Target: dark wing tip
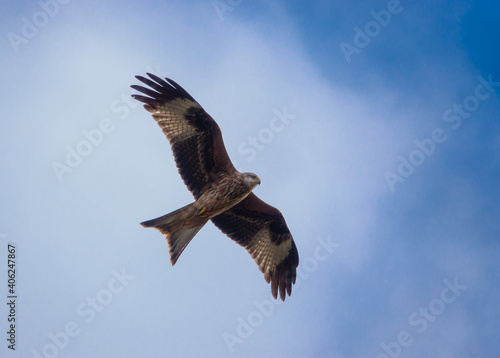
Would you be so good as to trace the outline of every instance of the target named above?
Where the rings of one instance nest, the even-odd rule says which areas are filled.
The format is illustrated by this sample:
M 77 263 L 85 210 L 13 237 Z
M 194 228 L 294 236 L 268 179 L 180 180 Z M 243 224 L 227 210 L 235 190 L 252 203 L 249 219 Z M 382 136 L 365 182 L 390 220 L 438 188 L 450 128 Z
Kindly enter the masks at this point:
M 171 80 L 167 78 L 165 78 L 165 80 L 153 74 L 148 72 L 149 73 L 146 73 L 150 78 L 159 84 L 163 86 L 167 86 L 174 87 L 169 83 Z M 150 81 L 147 79 L 146 79 L 146 80 Z
M 158 103 L 156 99 L 140 95 L 134 94 L 132 96 L 134 99 L 151 106 L 154 107 Z
M 290 297 L 292 290 L 292 285 L 296 283 L 297 269 L 299 261 L 298 252 L 295 244 L 292 238 L 292 245 L 288 253 L 288 255 L 271 273 L 271 289 L 273 297 L 277 300 L 278 290 L 281 299 L 284 303 L 287 293 Z
M 174 100 L 178 98 L 183 99 L 188 99 L 194 102 L 196 102 L 192 96 L 179 85 L 174 81 L 168 78 L 163 79 L 151 73 L 147 73 L 148 78 L 138 75 L 134 77 L 149 87 L 147 88 L 142 86 L 134 85 L 131 86 L 132 88 L 153 98 L 157 101 L 166 102 Z M 138 98 L 132 96 L 136 99 Z

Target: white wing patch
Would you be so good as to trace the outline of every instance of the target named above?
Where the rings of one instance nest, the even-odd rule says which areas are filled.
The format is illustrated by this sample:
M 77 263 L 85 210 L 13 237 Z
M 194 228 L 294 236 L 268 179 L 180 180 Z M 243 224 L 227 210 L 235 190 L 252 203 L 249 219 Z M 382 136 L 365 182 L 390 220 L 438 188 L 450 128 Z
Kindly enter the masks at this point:
M 292 240 L 286 240 L 278 245 L 274 244 L 270 239 L 270 234 L 268 229 L 263 229 L 256 234 L 251 240 L 248 246 L 248 251 L 259 267 L 260 271 L 264 273 L 266 281 L 269 283 L 271 278 L 270 274 L 288 255 L 292 244 Z
M 153 117 L 160 127 L 171 143 L 178 141 L 182 141 L 198 133 L 200 131 L 184 117 L 189 108 L 202 108 L 199 104 L 188 99 L 179 99 L 179 98 L 168 102 L 168 106 L 163 106 L 154 108 L 148 105 L 144 106 L 151 114 L 152 112 Z

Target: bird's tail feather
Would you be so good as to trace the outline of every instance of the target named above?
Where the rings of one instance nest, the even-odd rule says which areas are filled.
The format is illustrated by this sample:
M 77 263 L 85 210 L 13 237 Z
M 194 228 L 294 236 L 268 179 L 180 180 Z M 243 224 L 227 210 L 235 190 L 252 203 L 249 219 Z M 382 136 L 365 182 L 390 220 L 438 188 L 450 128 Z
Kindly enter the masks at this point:
M 202 227 L 206 224 L 209 219 L 198 216 L 196 210 L 190 210 L 192 203 L 186 206 L 166 215 L 140 223 L 143 227 L 153 227 L 157 229 L 166 236 L 170 251 L 170 260 L 173 266 L 176 263 L 179 257 L 189 243 Z

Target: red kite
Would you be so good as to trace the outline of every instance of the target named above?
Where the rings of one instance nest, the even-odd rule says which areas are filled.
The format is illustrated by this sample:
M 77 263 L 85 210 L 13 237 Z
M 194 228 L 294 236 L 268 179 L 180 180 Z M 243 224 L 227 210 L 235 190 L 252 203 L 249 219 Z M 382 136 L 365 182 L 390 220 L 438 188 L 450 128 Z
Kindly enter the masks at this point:
M 240 173 L 233 165 L 226 151 L 219 126 L 212 118 L 180 85 L 168 78 L 163 79 L 148 73 L 149 78 L 137 76 L 135 77 L 150 88 L 134 85 L 130 86 L 145 95 L 132 95 L 134 99 L 145 103 L 144 108 L 149 111 L 169 140 L 180 175 L 196 201 L 167 215 L 141 223 L 145 227 L 154 227 L 167 236 L 172 265 L 174 265 L 185 248 L 202 227 L 210 220 L 225 234 L 248 251 L 263 273 L 267 282 L 271 283 L 272 297 L 277 298 L 278 290 L 282 300 L 292 292 L 292 285 L 296 280 L 296 271 L 299 261 L 298 251 L 281 212 L 258 198 L 252 191 L 261 182 L 259 177 L 252 173 Z

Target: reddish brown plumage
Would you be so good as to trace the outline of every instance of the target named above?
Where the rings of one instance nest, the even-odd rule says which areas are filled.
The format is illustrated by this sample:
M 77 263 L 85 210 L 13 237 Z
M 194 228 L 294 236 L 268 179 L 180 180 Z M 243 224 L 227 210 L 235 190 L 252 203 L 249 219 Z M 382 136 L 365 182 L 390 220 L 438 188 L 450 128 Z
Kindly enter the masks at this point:
M 145 109 L 149 111 L 169 140 L 180 175 L 197 201 L 168 215 L 141 223 L 147 227 L 155 227 L 165 234 L 169 243 L 172 264 L 174 264 L 184 249 L 193 237 L 209 219 L 224 233 L 239 244 L 246 248 L 259 266 L 271 288 L 274 299 L 279 294 L 282 300 L 290 294 L 296 279 L 296 270 L 299 260 L 297 249 L 283 216 L 279 210 L 262 201 L 251 192 L 260 181 L 255 174 L 238 172 L 232 164 L 225 148 L 219 126 L 185 90 L 175 82 L 169 79 L 164 80 L 152 74 L 148 74 L 149 78 L 135 76 L 150 88 L 135 85 L 130 86 L 145 95 L 133 95 L 134 98 L 144 103 Z

